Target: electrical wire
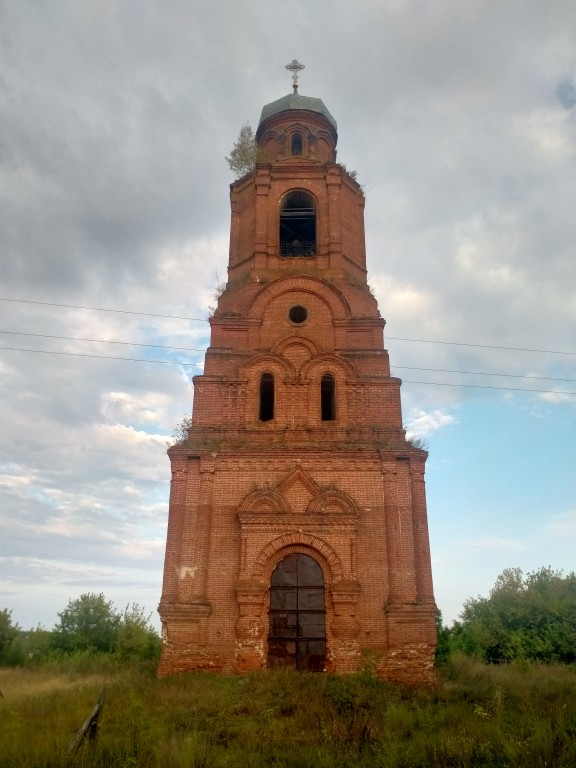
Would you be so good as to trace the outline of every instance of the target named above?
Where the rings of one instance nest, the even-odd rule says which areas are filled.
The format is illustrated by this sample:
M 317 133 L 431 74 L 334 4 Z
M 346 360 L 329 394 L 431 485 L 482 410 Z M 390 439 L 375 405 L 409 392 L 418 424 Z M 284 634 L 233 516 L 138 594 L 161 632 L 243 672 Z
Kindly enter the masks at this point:
M 55 351 L 32 349 L 8 347 L 0 347 L 0 350 L 16 351 L 42 354 L 49 355 L 56 355 L 100 359 L 141 362 L 170 365 L 191 366 L 198 365 L 194 362 L 173 361 L 163 360 L 155 360 L 144 358 L 133 358 L 82 353 L 59 351 Z
M 477 385 L 456 383 L 438 382 L 417 381 L 402 379 L 402 383 L 413 384 L 418 384 L 436 386 L 459 387 L 464 388 L 497 390 L 510 391 L 516 391 L 551 394 L 566 395 L 576 395 L 576 391 L 560 391 L 544 390 L 528 388 L 504 387 L 485 385 Z
M 183 366 L 195 366 L 198 364 L 193 362 L 177 361 L 155 360 L 144 358 L 133 358 L 70 352 L 41 350 L 9 347 L 0 347 L 0 350 L 11 351 L 16 351 L 49 355 L 59 355 L 77 357 L 126 361 Z M 509 391 L 517 391 L 539 393 L 565 395 L 576 395 L 576 392 L 512 387 L 502 387 L 483 385 L 462 384 L 439 382 L 428 382 L 407 380 L 403 379 L 403 383 L 428 385 L 437 386 L 460 387 L 476 389 L 487 389 Z
M 0 334 L 28 336 L 30 337 L 96 343 L 142 347 L 156 349 L 162 349 L 170 351 L 186 351 L 205 352 L 205 348 L 196 348 L 182 347 L 115 340 L 98 339 L 34 333 L 0 330 Z M 448 369 L 440 369 L 393 365 L 392 367 L 397 370 L 413 370 L 471 375 L 475 375 L 548 381 L 555 381 L 567 383 L 576 383 L 576 379 L 572 379 L 526 375 L 476 371 L 464 371 Z M 20 348 L 12 348 L 18 351 L 26 351 Z M 135 358 L 118 358 L 136 360 Z M 13 349 L 7 347 L 1 349 Z
M 404 337 L 385 336 L 387 340 L 392 340 L 431 344 L 451 345 L 477 348 L 494 349 L 510 351 L 528 352 L 533 353 L 552 354 L 572 356 L 576 356 L 576 352 L 567 351 L 547 350 L 500 346 L 496 345 L 476 344 L 461 342 L 431 340 L 415 339 Z
M 75 305 L 0 297 L 0 302 L 7 302 L 76 309 L 126 314 L 141 316 L 183 320 L 197 322 L 208 322 L 208 318 L 197 318 L 164 314 L 141 312 L 112 308 L 105 308 L 80 305 Z M 553 354 L 571 356 L 576 356 L 576 352 L 571 351 L 549 350 L 513 347 L 498 345 L 477 344 L 464 342 L 418 339 L 403 337 L 386 336 L 386 340 L 402 341 L 414 343 L 421 343 L 460 346 L 475 348 L 494 349 L 544 354 Z
M 464 371 L 448 369 L 441 369 L 393 365 L 391 367 L 398 370 L 412 370 L 436 372 L 461 374 L 466 375 L 471 375 L 488 376 L 508 378 L 515 378 L 531 380 L 554 381 L 569 383 L 576 383 L 576 379 L 572 379 L 548 377 L 543 377 L 530 375 L 512 374 L 507 374 L 491 372 L 473 371 Z
M 196 318 L 163 314 L 141 312 L 110 308 L 103 308 L 79 305 L 75 305 L 47 302 L 0 297 L 0 302 L 5 302 L 20 303 L 36 305 L 87 310 L 102 312 L 107 312 L 133 315 L 173 319 L 204 322 L 208 322 L 208 318 Z
M 188 351 L 205 352 L 207 347 L 199 348 L 179 347 L 164 345 L 139 343 L 139 342 L 85 338 L 81 337 L 75 337 L 47 334 L 43 334 L 24 332 L 0 330 L 0 334 L 9 335 L 30 336 L 28 337 L 87 342 L 120 345 L 134 346 L 177 351 Z

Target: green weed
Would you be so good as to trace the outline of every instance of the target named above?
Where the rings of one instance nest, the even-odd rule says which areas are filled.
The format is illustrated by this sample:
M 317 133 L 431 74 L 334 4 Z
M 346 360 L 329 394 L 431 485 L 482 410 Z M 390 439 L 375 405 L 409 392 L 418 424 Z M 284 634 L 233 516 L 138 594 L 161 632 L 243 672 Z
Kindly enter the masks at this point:
M 487 666 L 468 658 L 452 659 L 435 689 L 418 690 L 382 683 L 368 669 L 360 674 L 343 677 L 278 670 L 237 677 L 204 673 L 187 674 L 159 680 L 151 676 L 151 668 L 77 659 L 68 664 L 62 659 L 36 669 L 0 669 L 0 768 L 49 768 L 65 766 L 72 768 L 160 768 L 266 768 L 343 767 L 382 768 L 505 766 L 572 768 L 576 763 L 576 669 L 533 665 Z M 86 741 L 67 762 L 65 756 L 69 743 L 96 702 L 104 684 L 108 687 L 95 741 Z

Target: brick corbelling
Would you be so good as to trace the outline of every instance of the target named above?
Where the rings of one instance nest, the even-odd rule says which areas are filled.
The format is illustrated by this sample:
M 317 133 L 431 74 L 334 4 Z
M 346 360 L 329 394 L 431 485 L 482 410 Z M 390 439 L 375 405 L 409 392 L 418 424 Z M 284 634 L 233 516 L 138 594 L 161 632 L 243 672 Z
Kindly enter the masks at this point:
M 243 455 L 247 467 L 253 450 L 267 450 L 270 458 L 276 461 L 282 452 L 288 450 L 302 453 L 323 450 L 327 459 L 332 454 L 346 456 L 352 451 L 377 451 L 384 448 L 393 448 L 405 451 L 402 447 L 405 443 L 399 426 L 396 433 L 389 430 L 380 430 L 369 424 L 350 430 L 327 426 L 321 421 L 317 425 L 291 429 L 287 424 L 279 428 L 278 424 L 267 422 L 253 429 L 231 431 L 212 429 L 208 435 L 203 429 L 201 434 L 194 434 L 187 444 L 192 452 L 208 450 L 228 455 L 232 452 Z
M 214 456 L 214 469 L 215 473 L 237 473 L 242 470 L 248 473 L 244 478 L 247 488 L 255 482 L 254 473 L 271 473 L 280 480 L 283 473 L 298 467 L 319 477 L 321 483 L 333 483 L 335 476 L 346 478 L 361 472 L 376 473 L 380 475 L 390 462 L 394 462 L 398 452 L 394 450 L 368 449 L 359 452 L 345 448 L 337 453 L 331 448 L 320 450 L 313 445 L 304 450 L 299 450 L 297 458 L 282 447 L 271 450 L 265 445 L 248 448 L 243 450 L 225 445 Z M 198 459 L 204 456 L 209 456 L 213 451 L 206 449 L 191 452 L 184 446 L 179 449 L 189 459 Z M 412 453 L 421 454 L 417 449 L 412 449 Z M 188 465 L 188 477 L 190 477 L 190 465 Z
M 242 530 L 249 528 L 253 530 L 257 529 L 261 532 L 266 530 L 289 531 L 296 529 L 301 533 L 306 532 L 312 532 L 328 536 L 336 532 L 343 535 L 347 532 L 356 534 L 358 522 L 356 516 L 351 516 L 340 513 L 326 513 L 321 516 L 303 517 L 301 513 L 287 514 L 268 514 L 262 511 L 248 511 L 238 513 Z
M 220 328 L 228 330 L 246 330 L 252 326 L 260 326 L 262 322 L 262 318 L 249 318 L 241 316 L 227 315 L 209 317 L 209 322 L 212 328 Z M 208 352 L 212 351 L 211 350 L 210 346 L 207 351 Z
M 362 330 L 367 329 L 371 330 L 374 328 L 383 329 L 385 325 L 385 320 L 380 317 L 351 317 L 349 318 L 341 319 L 335 318 L 333 322 L 335 327 L 343 327 L 349 330 Z

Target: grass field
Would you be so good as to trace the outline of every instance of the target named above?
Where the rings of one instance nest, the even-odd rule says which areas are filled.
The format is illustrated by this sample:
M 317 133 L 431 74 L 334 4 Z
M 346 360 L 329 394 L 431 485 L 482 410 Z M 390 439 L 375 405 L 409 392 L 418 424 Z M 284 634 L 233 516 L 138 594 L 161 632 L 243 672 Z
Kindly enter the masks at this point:
M 412 690 L 379 682 L 367 672 L 346 678 L 279 671 L 236 677 L 197 673 L 156 680 L 151 669 L 119 667 L 109 661 L 85 659 L 31 669 L 0 669 L 0 766 L 51 767 L 61 766 L 199 768 L 282 766 L 288 768 L 336 766 L 394 767 L 439 766 L 506 766 L 572 768 L 576 765 L 576 670 L 568 667 L 530 666 L 486 666 L 462 657 L 440 674 L 436 689 Z M 96 740 L 84 743 L 73 757 L 65 759 L 67 747 L 106 685 L 106 697 Z

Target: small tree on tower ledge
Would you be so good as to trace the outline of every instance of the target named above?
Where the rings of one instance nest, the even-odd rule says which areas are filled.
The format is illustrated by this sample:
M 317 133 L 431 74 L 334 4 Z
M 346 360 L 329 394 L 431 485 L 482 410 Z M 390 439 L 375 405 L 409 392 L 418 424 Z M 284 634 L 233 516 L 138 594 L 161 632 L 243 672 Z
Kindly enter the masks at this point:
M 259 160 L 260 155 L 260 151 L 255 139 L 253 129 L 249 123 L 245 123 L 242 127 L 230 155 L 225 158 L 232 172 L 239 178 L 252 171 Z

